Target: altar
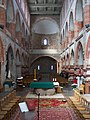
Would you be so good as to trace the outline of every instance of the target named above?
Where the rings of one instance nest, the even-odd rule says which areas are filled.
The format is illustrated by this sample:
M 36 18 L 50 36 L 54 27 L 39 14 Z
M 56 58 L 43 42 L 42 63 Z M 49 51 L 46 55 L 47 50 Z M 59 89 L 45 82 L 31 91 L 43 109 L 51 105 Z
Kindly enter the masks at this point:
M 39 89 L 37 88 L 41 89 L 39 88 L 46 89 L 53 89 L 55 87 L 53 83 L 54 82 L 31 82 L 30 84 L 30 88 Z
M 55 87 L 53 83 L 54 82 L 33 82 L 31 83 L 30 84 L 30 88 L 33 89 L 35 90 L 33 91 L 37 94 L 40 94 L 42 96 L 47 95 L 51 95 L 55 94 Z

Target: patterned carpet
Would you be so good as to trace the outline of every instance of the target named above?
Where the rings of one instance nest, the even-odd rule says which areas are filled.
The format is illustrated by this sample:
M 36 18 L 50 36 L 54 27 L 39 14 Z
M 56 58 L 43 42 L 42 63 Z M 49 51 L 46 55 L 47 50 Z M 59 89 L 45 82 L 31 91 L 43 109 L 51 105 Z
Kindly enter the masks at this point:
M 70 102 L 68 105 L 68 100 L 66 101 L 62 101 L 61 99 L 53 98 L 55 99 L 46 98 L 48 99 L 42 98 L 41 100 L 40 98 L 39 104 L 39 120 L 83 120 L 79 115 L 78 111 L 77 113 L 74 107 L 70 105 Z M 29 104 L 30 109 L 33 105 L 35 107 L 35 111 L 37 111 L 38 111 L 38 100 L 36 99 L 26 99 L 27 104 Z M 38 120 L 38 113 L 36 112 L 36 114 L 33 120 Z
M 67 99 L 63 96 L 63 94 L 56 94 L 52 96 L 41 96 L 39 100 L 39 120 L 83 120 L 81 116 L 78 115 L 80 115 L 76 109 L 71 103 L 72 102 L 68 102 L 71 100 L 64 101 L 62 101 Z M 25 98 L 25 100 L 31 109 L 32 108 L 33 108 L 34 105 L 35 109 L 34 109 L 36 112 L 35 116 L 33 120 L 38 120 L 38 101 L 37 97 L 38 98 L 36 94 L 34 94 L 28 93 Z
M 56 98 L 52 99 L 47 98 L 49 99 L 45 98 L 47 99 L 43 98 L 39 100 L 39 107 L 42 107 L 40 108 L 44 107 L 47 108 L 45 107 L 50 108 L 63 106 L 67 106 L 67 102 L 65 101 L 60 100 L 62 99 L 56 99 L 58 98 L 54 99 Z M 33 107 L 33 105 L 36 109 L 38 106 L 38 99 L 26 99 L 26 102 L 29 107 Z
M 68 107 L 63 108 L 65 107 L 61 108 L 41 108 L 39 114 L 39 120 L 81 120 L 79 119 L 78 118 L 74 112 L 73 109 L 72 109 Z M 38 120 L 38 113 L 34 118 L 33 120 Z

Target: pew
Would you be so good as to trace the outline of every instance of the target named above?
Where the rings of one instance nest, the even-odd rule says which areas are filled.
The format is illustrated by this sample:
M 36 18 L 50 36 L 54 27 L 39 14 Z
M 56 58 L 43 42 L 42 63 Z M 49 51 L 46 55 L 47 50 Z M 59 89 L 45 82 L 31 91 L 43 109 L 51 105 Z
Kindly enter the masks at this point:
M 18 105 L 19 102 L 21 97 L 20 96 L 16 96 L 16 90 L 12 90 L 14 91 L 10 91 L 12 92 L 8 94 L 1 99 L 0 100 L 0 114 L 1 118 L 0 119 L 3 120 L 5 119 L 6 120 L 7 117 L 7 120 L 10 120 L 12 113 L 13 115 L 16 109 L 17 109 Z M 3 118 L 3 116 L 4 116 L 4 117 Z

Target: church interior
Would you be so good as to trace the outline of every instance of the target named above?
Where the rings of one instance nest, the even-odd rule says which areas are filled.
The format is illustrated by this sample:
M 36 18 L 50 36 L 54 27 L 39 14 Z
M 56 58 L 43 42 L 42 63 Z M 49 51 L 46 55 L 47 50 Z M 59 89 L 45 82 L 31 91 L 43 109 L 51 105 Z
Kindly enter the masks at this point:
M 0 120 L 66 120 L 90 120 L 90 0 L 0 0 Z

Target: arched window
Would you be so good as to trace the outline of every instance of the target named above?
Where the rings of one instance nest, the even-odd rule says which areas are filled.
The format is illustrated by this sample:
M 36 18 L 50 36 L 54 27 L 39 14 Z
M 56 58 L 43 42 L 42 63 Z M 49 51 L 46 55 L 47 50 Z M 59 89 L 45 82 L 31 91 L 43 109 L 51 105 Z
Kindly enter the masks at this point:
M 44 46 L 48 45 L 48 39 L 44 39 L 43 41 L 42 39 L 42 45 L 46 45 Z

